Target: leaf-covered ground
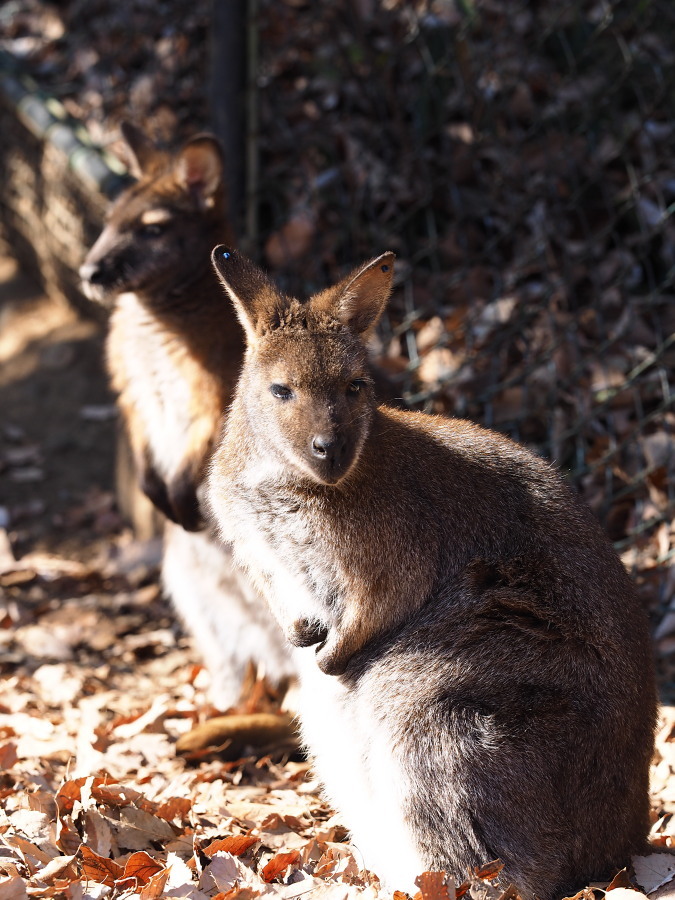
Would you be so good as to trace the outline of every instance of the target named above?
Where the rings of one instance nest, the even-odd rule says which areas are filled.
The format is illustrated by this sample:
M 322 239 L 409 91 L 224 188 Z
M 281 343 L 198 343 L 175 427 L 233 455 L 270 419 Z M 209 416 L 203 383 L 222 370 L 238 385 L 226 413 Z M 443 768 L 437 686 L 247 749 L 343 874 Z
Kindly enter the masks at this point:
M 321 285 L 357 260 L 392 246 L 401 280 L 382 345 L 383 360 L 441 409 L 457 409 L 543 447 L 568 464 L 582 461 L 581 490 L 622 547 L 645 603 L 654 612 L 661 681 L 675 684 L 673 479 L 672 344 L 661 345 L 673 333 L 672 106 L 672 6 L 665 2 L 629 3 L 487 0 L 482 3 L 261 0 L 259 219 L 254 249 L 287 284 Z M 227 760 L 228 748 L 188 760 L 175 753 L 178 740 L 213 713 L 206 701 L 206 673 L 157 589 L 157 546 L 136 544 L 120 520 L 113 496 L 114 409 L 101 372 L 101 330 L 38 298 L 18 318 L 11 307 L 24 288 L 12 275 L 0 294 L 0 897 L 134 897 L 377 896 L 377 876 L 366 874 L 340 823 L 324 805 L 306 761 L 246 754 Z M 116 149 L 118 120 L 129 116 L 166 139 L 207 125 L 205 62 L 209 7 L 207 0 L 74 0 L 56 5 L 26 0 L 0 5 L 0 45 L 24 60 L 41 86 L 55 94 L 95 139 Z M 675 834 L 675 716 L 666 708 L 653 771 L 654 844 L 668 851 Z M 635 863 L 636 882 L 653 898 L 672 891 L 673 856 Z M 252 681 L 241 710 L 248 713 L 274 708 L 260 683 Z M 420 883 L 424 900 L 448 900 L 454 889 L 432 874 Z M 493 868 L 460 889 L 477 900 L 499 895 L 489 884 Z M 614 900 L 638 900 L 624 875 L 615 882 Z
M 380 897 L 376 874 L 363 871 L 358 850 L 347 843 L 344 825 L 323 802 L 309 763 L 297 758 L 263 756 L 243 750 L 237 759 L 226 761 L 227 747 L 183 757 L 176 753 L 176 740 L 213 712 L 206 700 L 207 677 L 189 643 L 180 634 L 156 584 L 157 546 L 116 538 L 107 557 L 89 565 L 36 551 L 15 562 L 6 543 L 0 556 L 0 633 L 2 668 L 0 692 L 0 898 L 175 897 L 187 898 L 320 897 Z M 670 849 L 675 833 L 675 710 L 665 709 L 653 774 L 654 844 Z M 442 884 L 438 875 L 420 880 L 422 898 L 435 900 L 468 891 L 473 898 L 499 898 L 500 892 L 478 876 L 463 886 Z M 638 883 L 650 893 L 675 874 L 675 857 L 669 855 L 635 862 Z M 253 681 L 241 708 L 245 712 L 271 708 L 267 694 Z
M 216 898 L 293 897 L 378 898 L 377 874 L 363 871 L 358 849 L 347 842 L 345 826 L 324 803 L 309 763 L 293 753 L 252 752 L 216 738 L 216 748 L 177 753 L 177 743 L 216 712 L 206 701 L 207 674 L 157 587 L 158 542 L 138 543 L 121 524 L 105 482 L 111 477 L 100 454 L 112 438 L 101 371 L 90 390 L 99 391 L 98 420 L 85 418 L 69 450 L 69 467 L 57 464 L 47 445 L 56 414 L 65 423 L 78 421 L 83 408 L 92 416 L 91 398 L 58 386 L 101 349 L 97 329 L 76 341 L 77 321 L 38 295 L 31 297 L 24 283 L 21 302 L 0 302 L 0 313 L 11 327 L 13 345 L 0 341 L 0 391 L 10 414 L 2 423 L 0 483 L 7 506 L 0 509 L 10 528 L 0 527 L 0 900 L 19 898 Z M 670 850 L 675 831 L 675 710 L 666 708 L 653 771 L 654 847 Z M 432 874 L 419 881 L 422 900 L 445 900 L 465 893 L 476 900 L 498 900 L 500 892 L 489 883 L 498 868 L 492 865 L 457 887 Z M 675 871 L 675 857 L 668 855 L 635 862 L 636 882 L 654 898 L 670 890 L 667 880 Z M 260 681 L 251 678 L 237 713 L 273 713 L 279 704 Z M 18 296 L 22 282 L 11 276 L 2 287 Z M 630 884 L 625 874 L 617 879 L 615 891 Z M 56 393 L 42 388 L 44 378 L 56 383 Z M 81 473 L 78 483 L 69 479 L 73 468 Z M 613 900 L 640 900 L 634 893 Z M 32 398 L 28 408 L 21 406 L 27 392 Z

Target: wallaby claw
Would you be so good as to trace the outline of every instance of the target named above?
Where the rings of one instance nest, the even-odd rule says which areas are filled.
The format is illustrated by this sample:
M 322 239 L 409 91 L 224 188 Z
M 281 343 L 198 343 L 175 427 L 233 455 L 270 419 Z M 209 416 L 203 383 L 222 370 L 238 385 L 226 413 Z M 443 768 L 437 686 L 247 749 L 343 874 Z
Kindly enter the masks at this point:
M 170 500 L 178 523 L 187 531 L 200 531 L 205 527 L 205 523 L 194 486 L 185 477 L 175 481 L 169 488 Z
M 140 482 L 141 488 L 147 497 L 159 511 L 171 520 L 177 523 L 178 521 L 169 496 L 166 484 L 153 466 L 147 464 L 140 467 Z

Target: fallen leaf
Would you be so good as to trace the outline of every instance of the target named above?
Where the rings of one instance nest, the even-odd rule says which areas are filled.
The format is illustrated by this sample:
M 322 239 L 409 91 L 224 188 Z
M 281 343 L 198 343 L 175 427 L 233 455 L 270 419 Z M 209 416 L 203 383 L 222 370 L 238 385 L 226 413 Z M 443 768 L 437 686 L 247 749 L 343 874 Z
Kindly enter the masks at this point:
M 483 880 L 491 880 L 497 877 L 504 868 L 504 864 L 500 859 L 496 859 L 480 867 L 474 868 L 473 875 L 477 878 Z
M 56 793 L 56 803 L 60 815 L 72 813 L 75 802 L 82 800 L 82 790 L 89 781 L 89 792 L 99 785 L 105 783 L 104 778 L 91 778 L 90 776 L 74 779 L 70 779 L 64 782 Z
M 318 877 L 339 877 L 340 881 L 348 882 L 359 876 L 360 867 L 355 858 L 353 849 L 350 845 L 336 844 L 330 844 L 317 863 L 314 874 Z
M 122 878 L 124 873 L 124 868 L 112 860 L 97 854 L 85 845 L 80 848 L 80 855 L 82 862 L 82 868 L 86 878 L 90 880 L 110 886 L 114 885 L 115 881 Z
M 241 886 L 237 885 L 227 891 L 216 894 L 213 900 L 256 900 L 260 897 L 265 896 L 266 892 L 265 889 L 260 889 L 247 886 Z
M 248 834 L 234 835 L 213 841 L 201 850 L 206 856 L 211 857 L 219 852 L 226 852 L 236 856 L 241 856 L 249 849 L 261 839 L 259 837 Z
M 139 851 L 132 854 L 124 865 L 124 878 L 134 878 L 142 885 L 148 883 L 150 879 L 164 869 L 163 865 L 144 851 Z
M 169 876 L 169 868 L 163 868 L 150 878 L 140 891 L 140 900 L 156 900 L 163 896 L 165 887 Z
M 419 875 L 415 880 L 416 885 L 420 888 L 420 892 L 421 900 L 455 900 L 455 887 L 454 882 L 451 877 L 447 876 L 445 872 L 434 872 L 428 871 Z
M 276 854 L 265 866 L 262 871 L 263 880 L 267 883 L 271 882 L 284 873 L 286 869 L 298 861 L 300 857 L 299 851 L 295 850 L 289 852 Z
M 612 890 L 611 895 L 612 900 L 640 900 L 646 896 L 638 890 L 621 887 L 618 887 Z M 580 892 L 584 900 L 586 900 L 588 889 L 586 892 Z
M 193 885 L 192 871 L 181 858 L 171 851 L 167 855 L 166 865 L 169 872 L 166 887 L 167 891 L 172 891 L 177 890 L 186 885 L 192 887 Z
M 17 747 L 16 743 L 12 741 L 9 741 L 0 745 L 0 770 L 6 771 L 12 768 L 16 763 L 18 758 L 17 753 Z
M 91 789 L 91 794 L 93 798 L 100 802 L 115 807 L 123 808 L 135 803 L 141 806 L 144 800 L 143 795 L 139 792 L 128 786 L 108 782 L 102 778 L 94 779 Z
M 294 816 L 290 815 L 281 815 L 275 812 L 266 817 L 260 824 L 260 828 L 266 832 L 279 831 L 289 831 L 287 830 L 300 831 L 306 827 L 301 820 Z
M 38 863 L 47 864 L 53 857 L 54 853 L 48 853 L 31 841 L 15 833 L 7 834 L 3 836 L 4 843 L 18 850 L 33 873 L 39 869 Z
M 627 868 L 623 868 L 616 874 L 606 889 L 606 892 L 612 891 L 620 888 L 624 888 L 630 890 L 635 890 L 635 889 L 628 874 Z
M 642 856 L 635 856 L 632 860 L 637 883 L 644 891 L 646 895 L 655 891 L 663 885 L 672 880 L 675 875 L 675 855 L 665 852 L 660 852 Z M 622 900 L 617 894 L 613 892 L 613 900 Z
M 94 809 L 88 809 L 84 815 L 84 841 L 90 849 L 102 856 L 109 856 L 112 844 L 112 834 L 111 829 L 108 823 L 102 815 Z
M 41 869 L 33 876 L 33 880 L 49 884 L 61 877 L 67 876 L 69 881 L 74 879 L 75 873 L 73 864 L 77 855 L 71 855 L 69 856 L 59 856 L 54 858 Z
M 6 879 L 0 878 L 0 900 L 27 900 L 28 895 L 26 891 L 26 887 L 23 879 L 17 876 L 13 876 Z
M 75 854 L 78 850 L 82 842 L 79 832 L 75 828 L 69 815 L 57 819 L 56 826 L 56 844 L 59 849 L 66 854 Z
M 199 882 L 200 889 L 209 890 L 214 886 L 219 890 L 228 890 L 242 882 L 249 882 L 255 879 L 257 881 L 257 877 L 253 871 L 244 866 L 231 854 L 223 852 L 215 857 L 204 869 Z
M 191 799 L 174 797 L 167 800 L 160 804 L 155 811 L 155 815 L 170 822 L 176 819 L 185 820 L 189 814 L 192 804 Z

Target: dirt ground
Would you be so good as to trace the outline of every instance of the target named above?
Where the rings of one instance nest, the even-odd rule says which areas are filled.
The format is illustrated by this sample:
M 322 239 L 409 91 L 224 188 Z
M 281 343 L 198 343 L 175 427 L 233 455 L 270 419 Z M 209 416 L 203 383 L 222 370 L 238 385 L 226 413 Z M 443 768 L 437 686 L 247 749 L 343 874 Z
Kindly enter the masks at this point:
M 90 554 L 98 539 L 120 532 L 123 523 L 115 511 L 113 485 L 116 415 L 103 366 L 103 325 L 80 319 L 70 308 L 48 299 L 28 276 L 19 271 L 10 256 L 0 256 L 0 519 L 18 556 L 32 550 L 46 550 L 81 559 Z

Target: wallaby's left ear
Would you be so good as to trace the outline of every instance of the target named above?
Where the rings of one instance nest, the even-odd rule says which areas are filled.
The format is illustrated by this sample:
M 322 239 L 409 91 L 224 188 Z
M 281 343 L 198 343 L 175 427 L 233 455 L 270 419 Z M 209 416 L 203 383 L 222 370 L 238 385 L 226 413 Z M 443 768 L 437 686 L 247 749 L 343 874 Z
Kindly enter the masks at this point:
M 220 244 L 213 251 L 211 256 L 214 267 L 227 293 L 232 301 L 239 319 L 246 332 L 248 343 L 253 344 L 265 327 L 278 318 L 279 312 L 285 305 L 285 300 L 268 276 L 250 260 L 235 250 Z
M 213 205 L 215 196 L 219 189 L 223 187 L 223 155 L 222 148 L 219 142 L 212 134 L 201 134 L 192 138 L 181 148 L 176 164 L 176 177 L 181 185 L 195 196 L 201 206 L 208 207 Z
M 382 314 L 392 289 L 395 257 L 394 252 L 386 252 L 355 270 L 338 284 L 314 298 L 312 303 L 331 312 L 339 321 L 360 335 L 374 327 Z
M 120 123 L 120 130 L 128 149 L 128 162 L 130 171 L 134 178 L 139 179 L 146 175 L 150 174 L 158 168 L 164 160 L 164 156 L 149 138 L 146 133 L 129 121 L 125 120 Z

